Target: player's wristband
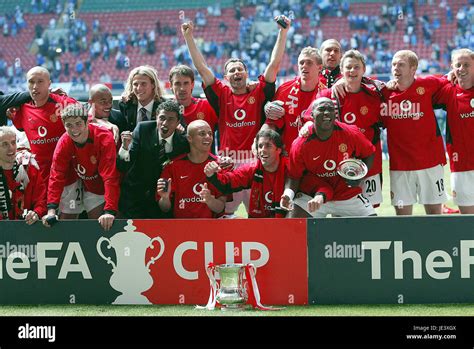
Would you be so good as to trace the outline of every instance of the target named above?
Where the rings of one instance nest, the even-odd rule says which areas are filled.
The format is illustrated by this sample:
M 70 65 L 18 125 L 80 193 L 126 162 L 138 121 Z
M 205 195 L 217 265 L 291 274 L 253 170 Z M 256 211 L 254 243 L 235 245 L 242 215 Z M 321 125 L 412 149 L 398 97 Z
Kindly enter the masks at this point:
M 284 195 L 288 196 L 290 200 L 293 200 L 295 196 L 295 192 L 292 189 L 286 188 L 283 193 L 283 195 Z

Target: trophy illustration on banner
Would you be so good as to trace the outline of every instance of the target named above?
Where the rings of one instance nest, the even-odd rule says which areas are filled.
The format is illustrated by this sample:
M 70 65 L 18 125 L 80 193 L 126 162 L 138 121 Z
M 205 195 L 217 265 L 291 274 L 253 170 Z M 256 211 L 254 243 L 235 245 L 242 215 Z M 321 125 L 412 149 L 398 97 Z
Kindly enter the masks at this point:
M 351 158 L 341 161 L 337 167 L 337 173 L 345 179 L 352 180 L 359 180 L 365 177 L 368 172 L 367 165 L 362 161 L 358 159 Z
M 132 220 L 127 220 L 127 225 L 124 232 L 117 233 L 109 239 L 105 237 L 101 237 L 97 242 L 97 250 L 99 254 L 107 263 L 112 265 L 112 275 L 110 279 L 110 285 L 117 291 L 123 293 L 111 304 L 152 304 L 144 295 L 140 294 L 149 289 L 153 284 L 153 280 L 149 273 L 149 266 L 161 257 L 164 251 L 165 246 L 163 240 L 157 236 L 152 239 L 143 233 L 137 232 Z M 153 257 L 145 264 L 145 255 L 148 248 L 154 249 L 153 242 L 157 240 L 160 245 L 160 249 L 157 255 Z M 101 246 L 104 241 L 108 243 L 107 249 L 114 248 L 116 256 L 116 264 L 112 261 L 111 257 L 106 257 L 102 251 Z
M 211 262 L 207 267 L 206 270 L 210 283 L 210 294 L 208 303 L 205 307 L 197 306 L 198 309 L 203 309 L 214 310 L 216 306 L 221 308 L 222 311 L 233 310 L 241 310 L 245 308 L 246 304 L 250 304 L 254 309 L 267 310 L 280 310 L 283 308 L 265 307 L 260 302 L 260 295 L 255 276 L 256 274 L 256 267 L 252 264 L 225 264 L 215 265 Z M 216 278 L 216 270 L 219 274 L 219 278 Z M 244 284 L 244 275 L 247 281 Z

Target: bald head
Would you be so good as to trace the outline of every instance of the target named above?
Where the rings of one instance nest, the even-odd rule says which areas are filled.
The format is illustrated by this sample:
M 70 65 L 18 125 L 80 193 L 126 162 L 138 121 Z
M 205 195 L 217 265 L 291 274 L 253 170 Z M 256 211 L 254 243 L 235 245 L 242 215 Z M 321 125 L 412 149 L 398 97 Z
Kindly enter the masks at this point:
M 206 121 L 202 120 L 194 120 L 188 125 L 187 130 L 187 135 L 189 136 L 193 136 L 197 131 L 199 129 L 203 127 L 206 128 L 206 127 L 210 129 L 210 126 Z
M 41 66 L 35 66 L 28 71 L 26 75 L 27 79 L 32 75 L 34 74 L 37 75 L 42 75 L 49 80 L 50 80 L 50 75 L 49 71 L 45 68 Z
M 211 128 L 207 122 L 203 120 L 196 120 L 191 122 L 188 126 L 187 133 L 187 137 L 190 147 L 192 155 L 199 153 L 203 155 L 208 154 L 211 148 L 213 139 L 213 133 Z
M 107 93 L 111 94 L 111 91 L 106 85 L 102 84 L 96 84 L 92 86 L 89 91 L 89 99 L 93 99 L 96 93 Z
M 99 119 L 111 117 L 110 116 L 112 108 L 113 98 L 112 94 L 110 90 L 106 85 L 100 84 L 96 84 L 90 88 L 88 101 L 91 107 L 90 114 Z
M 36 66 L 29 70 L 26 76 L 27 80 L 28 89 L 31 97 L 37 107 L 42 107 L 47 101 L 49 97 L 49 89 L 51 84 L 50 75 L 48 70 L 40 66 Z

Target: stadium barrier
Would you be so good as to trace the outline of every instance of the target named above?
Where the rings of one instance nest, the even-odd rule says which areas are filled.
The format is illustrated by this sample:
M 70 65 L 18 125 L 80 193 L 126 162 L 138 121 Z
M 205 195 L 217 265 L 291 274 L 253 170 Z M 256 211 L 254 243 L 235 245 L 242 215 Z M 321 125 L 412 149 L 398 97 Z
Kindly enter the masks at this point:
M 253 263 L 257 268 L 257 280 L 260 290 L 262 303 L 270 305 L 401 303 L 451 303 L 474 302 L 474 285 L 471 280 L 471 266 L 474 262 L 474 216 L 435 216 L 431 217 L 396 217 L 280 220 L 275 219 L 196 220 L 115 220 L 112 231 L 104 232 L 95 220 L 63 221 L 48 229 L 39 224 L 28 226 L 23 222 L 0 222 L 0 304 L 206 304 L 209 294 L 209 282 L 206 272 L 207 263 Z
M 397 217 L 351 218 L 312 220 L 308 222 L 309 280 L 309 304 L 326 304 L 439 303 L 455 303 L 474 302 L 474 284 L 471 278 L 471 267 L 474 263 L 474 216 L 434 216 L 430 217 Z
M 105 233 L 96 221 L 61 221 L 48 230 L 39 223 L 29 227 L 23 222 L 0 222 L 0 303 L 5 304 L 199 304 L 206 305 L 210 289 L 206 269 L 208 263 L 253 263 L 257 268 L 257 278 L 263 302 L 267 304 L 307 304 L 308 294 L 306 220 L 250 219 L 226 220 L 116 220 L 111 231 Z

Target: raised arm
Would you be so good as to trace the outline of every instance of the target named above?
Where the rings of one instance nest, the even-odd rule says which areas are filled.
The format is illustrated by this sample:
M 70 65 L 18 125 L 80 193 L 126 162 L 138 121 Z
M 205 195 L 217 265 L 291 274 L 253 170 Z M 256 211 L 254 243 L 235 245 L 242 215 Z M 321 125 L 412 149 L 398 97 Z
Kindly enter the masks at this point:
M 285 16 L 279 16 L 286 24 L 286 28 L 284 28 L 278 24 L 279 31 L 275 45 L 273 49 L 270 61 L 265 71 L 264 76 L 266 82 L 271 83 L 275 83 L 276 79 L 285 50 L 287 35 L 289 29 L 291 24 L 291 20 Z
M 181 24 L 181 31 L 186 43 L 194 65 L 199 73 L 206 87 L 212 85 L 215 81 L 215 76 L 208 66 L 204 58 L 196 45 L 193 35 L 193 31 L 194 27 L 193 22 L 190 22 Z

